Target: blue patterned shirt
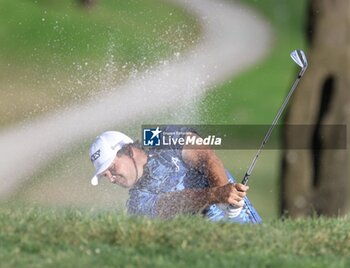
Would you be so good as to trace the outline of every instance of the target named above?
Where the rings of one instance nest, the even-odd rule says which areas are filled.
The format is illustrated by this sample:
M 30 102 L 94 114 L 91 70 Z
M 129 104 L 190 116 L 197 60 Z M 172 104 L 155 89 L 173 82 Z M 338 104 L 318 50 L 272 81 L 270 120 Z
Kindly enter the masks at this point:
M 129 198 L 127 204 L 128 214 L 147 216 L 152 218 L 156 217 L 156 205 L 162 194 L 180 191 L 186 189 L 203 189 L 209 187 L 209 182 L 207 177 L 199 171 L 188 166 L 182 158 L 182 148 L 179 147 L 175 148 L 170 148 L 166 150 L 156 149 L 150 149 L 148 153 L 148 160 L 144 170 L 144 174 L 129 191 Z M 232 222 L 243 223 L 261 223 L 262 221 L 259 215 L 254 208 L 247 197 L 245 197 L 243 208 L 239 215 L 233 218 L 228 218 L 226 211 L 229 205 L 211 205 L 202 212 L 207 218 L 213 221 L 219 221 L 223 220 Z M 233 183 L 235 178 L 227 171 L 227 177 L 229 182 Z

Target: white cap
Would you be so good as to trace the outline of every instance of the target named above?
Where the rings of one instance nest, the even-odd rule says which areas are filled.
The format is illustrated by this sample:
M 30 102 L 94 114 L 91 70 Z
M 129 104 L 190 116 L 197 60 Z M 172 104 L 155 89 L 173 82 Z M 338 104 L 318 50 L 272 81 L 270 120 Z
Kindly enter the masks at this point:
M 91 185 L 98 185 L 98 176 L 108 168 L 112 163 L 115 158 L 118 151 L 126 144 L 132 143 L 133 141 L 132 139 L 122 133 L 114 131 L 107 131 L 96 137 L 90 148 L 89 153 L 90 158 L 95 167 L 96 172 L 91 180 Z

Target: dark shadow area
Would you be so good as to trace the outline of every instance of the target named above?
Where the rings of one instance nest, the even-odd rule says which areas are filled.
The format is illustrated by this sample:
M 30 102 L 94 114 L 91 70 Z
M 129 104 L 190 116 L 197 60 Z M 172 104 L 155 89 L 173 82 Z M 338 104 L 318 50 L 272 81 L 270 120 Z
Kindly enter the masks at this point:
M 323 146 L 323 141 L 321 125 L 323 119 L 328 112 L 334 95 L 334 87 L 335 81 L 334 77 L 331 75 L 325 79 L 322 89 L 318 117 L 316 121 L 315 127 L 312 140 L 312 145 L 313 167 L 314 172 L 313 177 L 313 186 L 318 188 L 319 184 L 319 170 L 320 162 L 322 154 Z

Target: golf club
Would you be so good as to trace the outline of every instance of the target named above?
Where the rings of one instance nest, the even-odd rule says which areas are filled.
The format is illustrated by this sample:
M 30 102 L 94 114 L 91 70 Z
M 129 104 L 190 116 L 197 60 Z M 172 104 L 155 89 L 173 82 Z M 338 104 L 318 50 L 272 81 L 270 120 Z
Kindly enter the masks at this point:
M 242 184 L 247 185 L 248 183 L 249 177 L 251 174 L 255 166 L 260 153 L 264 147 L 268 140 L 283 111 L 285 108 L 289 100 L 299 83 L 308 66 L 307 58 L 306 57 L 303 51 L 299 49 L 292 51 L 290 55 L 293 60 L 301 67 L 301 71 L 299 72 L 298 76 L 283 103 L 276 116 L 273 121 L 273 122 L 266 135 L 260 147 L 244 177 L 242 181 Z M 231 209 L 232 210 L 238 209 L 231 205 L 230 204 Z M 228 214 L 236 215 L 237 214 L 232 211 L 230 211 L 232 212 Z
M 298 75 L 298 76 L 284 101 L 275 118 L 274 118 L 273 122 L 266 135 L 250 166 L 244 177 L 242 181 L 242 184 L 247 185 L 248 183 L 249 177 L 251 174 L 254 168 L 258 158 L 261 151 L 264 147 L 268 140 L 273 130 L 279 119 L 289 100 L 299 83 L 308 66 L 307 58 L 306 57 L 303 51 L 298 49 L 299 50 L 294 50 L 290 55 L 293 60 L 302 68 Z

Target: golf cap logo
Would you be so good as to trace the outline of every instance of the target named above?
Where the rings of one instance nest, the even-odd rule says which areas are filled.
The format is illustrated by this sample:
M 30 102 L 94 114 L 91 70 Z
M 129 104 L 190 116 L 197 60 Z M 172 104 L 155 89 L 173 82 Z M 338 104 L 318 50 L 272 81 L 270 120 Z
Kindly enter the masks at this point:
M 145 128 L 143 131 L 143 145 L 146 146 L 160 146 L 161 144 L 161 131 L 158 126 L 157 128 Z
M 101 154 L 100 149 L 98 150 L 93 154 L 91 156 L 91 161 L 93 162 L 99 158 Z

